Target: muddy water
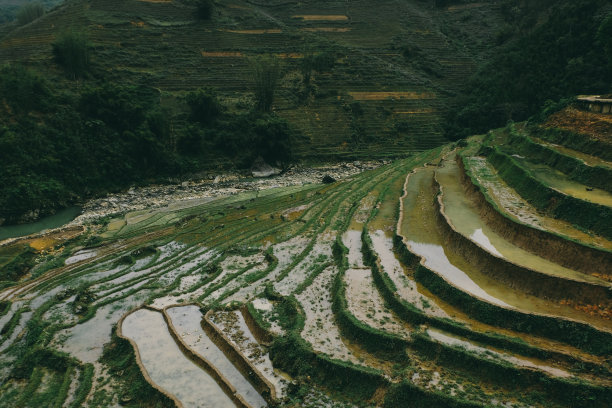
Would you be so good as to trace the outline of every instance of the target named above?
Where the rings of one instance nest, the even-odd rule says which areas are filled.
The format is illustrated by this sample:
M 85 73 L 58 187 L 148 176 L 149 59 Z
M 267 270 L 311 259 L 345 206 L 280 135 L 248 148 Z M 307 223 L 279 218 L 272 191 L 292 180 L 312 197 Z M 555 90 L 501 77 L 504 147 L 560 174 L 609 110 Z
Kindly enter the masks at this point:
M 203 408 L 207 407 L 214 408 L 229 407 L 234 408 L 235 404 L 224 392 L 212 377 L 191 361 L 182 353 L 169 333 L 168 328 L 160 313 L 144 309 L 141 309 L 125 317 L 122 326 L 123 335 L 131 339 L 137 344 L 142 363 L 152 380 L 161 387 L 176 396 L 186 408 L 191 407 Z
M 506 307 L 511 307 L 509 304 L 491 295 L 470 278 L 470 276 L 462 270 L 454 266 L 447 257 L 444 248 L 439 245 L 422 243 L 410 240 L 408 242 L 412 251 L 423 258 L 425 266 L 443 276 L 447 281 L 472 295 L 494 304 Z
M 200 323 L 203 317 L 198 307 L 193 305 L 182 307 L 175 307 L 167 309 L 167 313 L 171 320 L 178 334 L 186 346 L 202 356 L 215 366 L 224 377 L 235 387 L 238 394 L 242 396 L 247 403 L 254 407 L 262 407 L 267 405 L 265 401 L 248 381 L 236 368 L 225 355 L 206 334 L 203 330 Z
M 544 141 L 544 140 L 535 138 L 530 136 L 532 140 L 553 150 L 555 150 L 565 155 L 580 159 L 587 165 L 592 167 L 597 166 L 612 168 L 612 163 L 604 160 L 598 157 L 574 150 L 568 148 L 564 146 L 559 145 Z
M 342 235 L 342 240 L 343 244 L 347 247 L 349 251 L 348 256 L 349 267 L 354 268 L 360 268 L 365 267 L 363 260 L 362 250 L 361 231 L 357 230 L 348 230 Z
M 472 202 L 466 195 L 460 179 L 460 171 L 453 155 L 443 162 L 443 166 L 436 171 L 436 177 L 441 187 L 445 213 L 456 230 L 463 235 L 470 238 L 493 255 L 504 258 L 513 263 L 527 268 L 547 274 L 571 279 L 596 283 L 604 285 L 608 285 L 605 281 L 561 266 L 516 246 L 496 233 L 481 219 L 478 211 Z
M 125 313 L 136 305 L 139 302 L 132 296 L 119 303 L 106 305 L 98 309 L 94 317 L 85 322 L 60 331 L 55 336 L 53 342 L 53 346 L 76 357 L 82 362 L 93 363 L 97 361 L 102 354 L 103 346 L 110 341 L 111 337 L 112 327 L 121 317 Z
M 506 361 L 518 366 L 537 369 L 548 373 L 554 376 L 567 378 L 571 376 L 567 371 L 546 365 L 542 361 L 534 359 L 527 359 L 523 357 L 517 357 L 507 353 L 503 353 L 487 348 L 479 346 L 473 343 L 439 331 L 434 329 L 428 329 L 427 334 L 432 338 L 442 343 L 453 346 L 458 346 L 466 349 L 488 359 L 497 359 Z
M 439 274 L 456 286 L 475 296 L 501 306 L 510 306 L 505 302 L 493 296 L 471 279 L 468 274 L 451 263 L 442 245 L 442 239 L 435 224 L 436 216 L 434 202 L 435 192 L 433 186 L 434 168 L 421 168 L 409 176 L 406 188 L 407 193 L 403 200 L 403 206 L 404 212 L 400 232 L 408 241 L 411 251 L 423 258 L 425 266 Z
M 411 278 L 408 277 L 404 268 L 393 251 L 393 241 L 383 230 L 377 230 L 370 233 L 373 248 L 379 258 L 382 270 L 394 283 L 399 296 L 430 316 L 443 317 L 449 317 L 446 313 L 433 302 L 419 292 L 416 282 Z
M 77 252 L 73 255 L 65 260 L 65 264 L 68 265 L 84 260 L 89 259 L 96 256 L 98 251 L 94 250 L 83 250 Z
M 420 169 L 409 177 L 406 186 L 407 194 L 403 201 L 404 212 L 399 227 L 400 233 L 407 239 L 409 247 L 412 251 L 423 258 L 423 263 L 430 269 L 464 291 L 489 302 L 502 306 L 508 306 L 533 313 L 540 313 L 571 318 L 588 322 L 597 326 L 607 328 L 612 326 L 612 322 L 589 316 L 582 312 L 565 305 L 555 303 L 524 294 L 500 283 L 479 271 L 459 254 L 446 250 L 441 236 L 436 225 L 436 209 L 434 205 L 435 191 L 433 187 L 433 168 L 428 168 Z
M 569 223 L 539 214 L 537 210 L 527 202 L 501 179 L 494 168 L 482 157 L 468 157 L 466 162 L 472 174 L 478 181 L 481 186 L 486 190 L 486 194 L 496 203 L 497 207 L 511 218 L 539 229 L 549 230 L 568 237 L 594 246 L 612 250 L 612 242 L 603 238 L 597 236 L 591 235 L 577 229 Z
M 612 206 L 612 193 L 599 189 L 595 188 L 587 190 L 586 186 L 577 182 L 571 180 L 564 174 L 545 165 L 528 162 L 527 160 L 514 158 L 521 163 L 520 164 L 528 169 L 533 173 L 535 177 L 543 182 L 547 185 L 566 194 L 582 200 L 588 201 L 597 204 L 608 206 Z

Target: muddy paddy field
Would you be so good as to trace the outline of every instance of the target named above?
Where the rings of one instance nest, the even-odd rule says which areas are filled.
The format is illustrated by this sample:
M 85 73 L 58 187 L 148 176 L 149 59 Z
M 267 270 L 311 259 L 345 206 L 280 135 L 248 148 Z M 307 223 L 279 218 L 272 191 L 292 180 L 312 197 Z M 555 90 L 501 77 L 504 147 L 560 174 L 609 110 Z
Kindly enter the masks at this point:
M 228 176 L 130 191 L 88 203 L 83 214 L 61 228 L 0 242 L 0 407 L 265 407 L 429 407 L 607 407 L 612 405 L 612 217 L 608 191 L 600 179 L 578 178 L 564 172 L 560 159 L 542 160 L 543 154 L 568 156 L 574 150 L 530 136 L 527 129 L 510 127 L 454 145 L 449 145 L 390 163 L 355 163 L 263 179 L 235 180 Z M 588 175 L 591 167 L 612 168 L 603 158 L 585 160 L 585 153 L 576 156 Z M 538 158 L 526 155 L 525 142 L 541 145 Z M 329 184 L 319 182 L 326 173 L 338 180 Z M 310 21 L 318 16 L 295 16 Z

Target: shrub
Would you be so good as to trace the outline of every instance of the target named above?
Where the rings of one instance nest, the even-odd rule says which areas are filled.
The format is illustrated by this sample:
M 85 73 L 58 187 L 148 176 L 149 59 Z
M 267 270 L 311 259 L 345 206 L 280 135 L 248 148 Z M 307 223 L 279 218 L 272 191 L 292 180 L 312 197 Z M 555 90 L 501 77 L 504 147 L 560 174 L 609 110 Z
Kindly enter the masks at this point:
M 197 91 L 188 93 L 186 97 L 187 104 L 189 105 L 191 112 L 190 119 L 203 124 L 208 124 L 217 118 L 222 111 L 222 107 L 218 100 L 215 92 L 211 89 L 198 89 Z
M 44 78 L 32 71 L 21 66 L 7 65 L 0 69 L 0 101 L 6 106 L 10 106 L 14 113 L 26 113 L 35 110 L 43 110 L 49 104 L 50 92 L 47 83 Z
M 251 61 L 255 92 L 256 107 L 259 111 L 266 112 L 270 112 L 273 104 L 274 97 L 281 71 L 279 62 L 275 57 L 267 56 L 262 56 Z
M 197 15 L 200 19 L 207 20 L 211 18 L 214 10 L 214 1 L 212 0 L 197 0 L 196 4 L 197 10 Z
M 55 59 L 73 78 L 80 77 L 84 75 L 88 69 L 89 65 L 89 49 L 90 45 L 85 34 L 74 31 L 68 31 L 59 35 L 52 45 Z

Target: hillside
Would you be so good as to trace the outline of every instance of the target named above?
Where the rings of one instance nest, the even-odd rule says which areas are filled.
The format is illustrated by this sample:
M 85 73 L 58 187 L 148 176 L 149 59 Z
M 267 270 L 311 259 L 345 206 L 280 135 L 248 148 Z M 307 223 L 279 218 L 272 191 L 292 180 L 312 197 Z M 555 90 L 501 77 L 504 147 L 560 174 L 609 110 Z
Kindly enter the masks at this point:
M 313 183 L 278 186 L 284 175 L 264 186 L 256 180 L 241 183 L 240 193 L 232 183 L 213 186 L 235 192 L 206 200 L 182 198 L 181 188 L 170 205 L 97 218 L 95 213 L 83 215 L 93 223 L 76 222 L 47 233 L 3 241 L 0 247 L 0 407 L 109 407 L 347 407 L 466 407 L 604 408 L 612 405 L 612 274 L 612 149 L 610 137 L 595 133 L 611 116 L 566 108 L 542 123 L 517 123 L 346 177 L 332 184 Z
M 258 157 L 283 168 L 296 161 L 354 160 L 403 157 L 453 140 L 535 114 L 547 99 L 559 100 L 582 92 L 609 92 L 610 45 L 606 42 L 611 28 L 610 5 L 601 0 L 546 2 L 506 0 L 474 3 L 463 1 L 381 1 L 373 12 L 370 1 L 258 1 L 216 2 L 208 19 L 197 15 L 196 1 L 76 0 L 64 3 L 24 26 L 14 22 L 0 25 L 0 59 L 5 63 L 0 78 L 1 161 L 0 220 L 11 223 L 31 220 L 86 198 L 142 184 L 195 174 L 204 170 L 238 168 L 247 170 Z M 257 92 L 256 69 L 274 71 L 275 98 L 261 110 Z
M 124 1 L 98 0 L 70 2 L 29 25 L 11 30 L 0 42 L 0 59 L 24 64 L 59 82 L 64 75 L 52 62 L 51 44 L 57 35 L 68 28 L 84 31 L 92 43 L 92 76 L 84 81 L 108 80 L 136 84 L 145 83 L 162 91 L 163 107 L 170 109 L 178 132 L 182 123 L 180 98 L 185 91 L 208 87 L 215 89 L 230 108 L 242 109 L 253 90 L 248 58 L 260 54 L 274 54 L 283 60 L 283 77 L 274 109 L 307 137 L 297 148 L 299 156 L 361 155 L 364 151 L 380 155 L 425 149 L 442 142 L 441 114 L 448 107 L 449 99 L 491 48 L 500 17 L 495 2 L 462 7 L 432 8 L 428 2 L 408 1 L 384 1 L 378 3 L 376 13 L 372 13 L 370 1 L 251 2 L 219 2 L 210 21 L 198 21 L 193 6 L 176 1 Z M 336 63 L 328 71 L 314 74 L 311 93 L 300 100 L 300 65 L 303 54 L 331 52 Z M 62 86 L 71 88 L 65 79 Z M 333 123 L 334 132 L 328 130 Z

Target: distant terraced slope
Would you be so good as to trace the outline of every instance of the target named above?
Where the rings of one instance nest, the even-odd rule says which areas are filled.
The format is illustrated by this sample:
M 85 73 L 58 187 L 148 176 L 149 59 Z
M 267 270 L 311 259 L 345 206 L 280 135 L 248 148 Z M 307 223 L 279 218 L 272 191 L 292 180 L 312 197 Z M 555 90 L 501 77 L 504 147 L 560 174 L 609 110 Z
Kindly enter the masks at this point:
M 59 32 L 69 29 L 84 30 L 93 42 L 94 77 L 103 73 L 110 80 L 127 83 L 143 83 L 162 90 L 162 103 L 174 115 L 173 130 L 185 125 L 185 105 L 180 98 L 186 92 L 203 86 L 217 89 L 231 109 L 245 109 L 251 98 L 250 56 L 273 54 L 284 61 L 284 75 L 274 108 L 305 136 L 296 148 L 299 156 L 320 158 L 398 155 L 431 148 L 444 143 L 441 124 L 451 98 L 474 70 L 478 62 L 491 52 L 501 19 L 496 2 L 478 2 L 468 7 L 432 8 L 428 2 L 387 0 L 377 2 L 373 9 L 371 1 L 252 2 L 241 0 L 218 3 L 211 21 L 196 21 L 193 7 L 177 0 L 161 1 L 131 0 L 70 1 L 29 25 L 17 28 L 5 26 L 0 42 L 0 59 L 34 67 L 72 88 L 52 60 L 50 45 Z M 304 91 L 299 66 L 305 53 L 331 52 L 335 57 L 335 67 L 325 72 L 313 73 L 312 93 L 299 97 Z
M 416 406 L 609 407 L 612 403 L 612 286 L 611 195 L 590 167 L 612 168 L 604 150 L 597 156 L 580 149 L 596 139 L 584 137 L 570 147 L 545 128 L 531 128 L 520 124 L 469 139 L 463 146 L 448 145 L 327 185 L 310 184 L 243 193 L 207 202 L 122 215 L 98 224 L 0 245 L 0 260 L 4 268 L 30 246 L 35 248 L 35 265 L 18 283 L 6 281 L 0 294 L 0 406 L 180 406 L 200 406 L 205 400 L 213 407 L 312 406 Z M 564 162 L 577 160 L 569 173 Z

